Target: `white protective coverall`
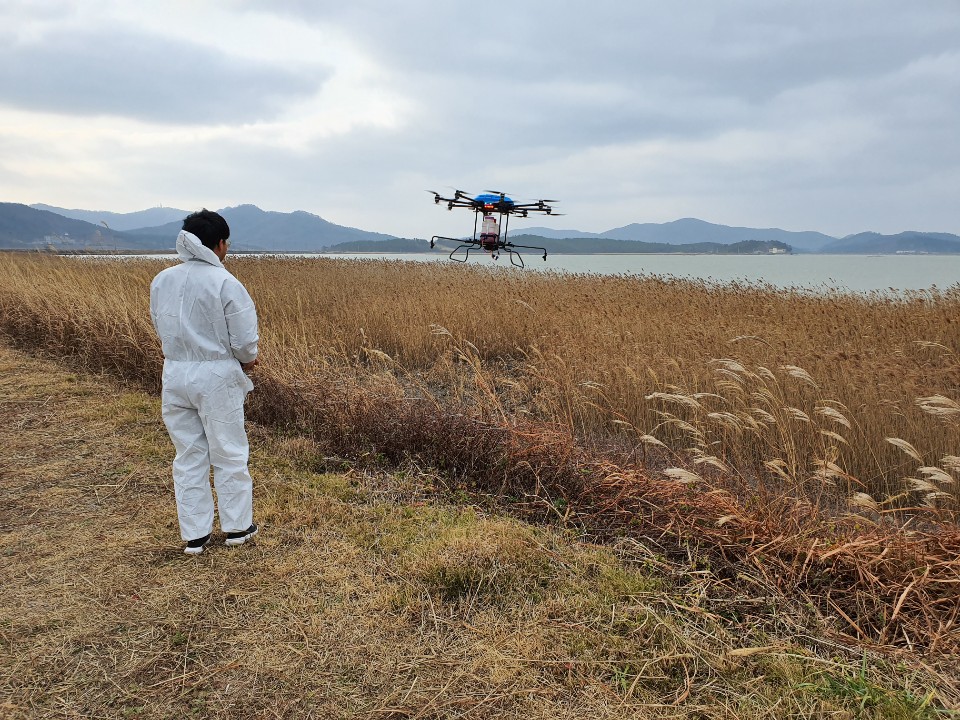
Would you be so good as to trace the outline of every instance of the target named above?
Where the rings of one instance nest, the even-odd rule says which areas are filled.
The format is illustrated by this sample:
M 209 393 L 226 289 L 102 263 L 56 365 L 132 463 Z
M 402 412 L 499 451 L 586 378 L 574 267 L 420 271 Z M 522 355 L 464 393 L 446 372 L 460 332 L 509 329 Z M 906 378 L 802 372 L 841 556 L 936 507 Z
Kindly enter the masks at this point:
M 254 303 L 243 285 L 225 269 L 218 257 L 193 234 L 181 230 L 175 245 L 181 264 L 161 271 L 151 283 L 150 305 L 152 322 L 161 341 L 164 358 L 162 385 L 162 416 L 176 451 L 173 474 L 181 537 L 187 541 L 203 537 L 213 531 L 214 506 L 209 477 L 212 464 L 222 532 L 244 531 L 252 524 L 252 481 L 248 469 L 248 443 L 244 427 L 243 401 L 253 385 L 239 364 L 252 362 L 258 354 L 258 325 Z

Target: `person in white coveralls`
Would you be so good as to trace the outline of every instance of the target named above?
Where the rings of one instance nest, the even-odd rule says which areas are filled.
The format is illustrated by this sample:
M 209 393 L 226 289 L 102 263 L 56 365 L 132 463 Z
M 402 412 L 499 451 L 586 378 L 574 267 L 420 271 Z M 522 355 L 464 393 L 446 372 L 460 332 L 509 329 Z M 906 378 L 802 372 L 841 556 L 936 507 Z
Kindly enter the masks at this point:
M 256 365 L 258 352 L 258 325 L 254 303 L 245 288 L 223 265 L 229 245 L 229 226 L 221 215 L 205 209 L 187 216 L 175 245 L 181 263 L 160 272 L 150 284 L 150 316 L 161 343 L 164 359 L 162 382 L 162 417 L 177 453 L 173 462 L 173 477 L 180 531 L 187 554 L 201 554 L 209 542 L 213 531 L 214 503 L 210 485 L 210 465 L 213 469 L 221 529 L 226 535 L 226 545 L 241 545 L 258 533 L 258 526 L 253 522 L 252 480 L 248 470 L 248 443 L 244 425 L 244 399 L 254 386 L 246 373 Z

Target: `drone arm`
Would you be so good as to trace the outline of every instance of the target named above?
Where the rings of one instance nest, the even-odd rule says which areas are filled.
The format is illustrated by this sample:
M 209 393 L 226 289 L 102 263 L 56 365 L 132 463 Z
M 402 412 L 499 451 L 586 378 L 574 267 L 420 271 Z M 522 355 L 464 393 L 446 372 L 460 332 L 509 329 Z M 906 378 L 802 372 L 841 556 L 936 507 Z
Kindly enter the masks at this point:
M 445 204 L 450 211 L 455 207 L 459 207 L 472 209 L 476 209 L 476 203 L 469 199 L 462 199 L 458 197 L 452 198 L 447 198 L 435 193 L 434 201 L 436 205 Z
M 454 238 L 442 236 L 433 236 L 431 239 L 431 248 L 435 247 L 436 241 L 443 240 L 458 243 L 449 254 L 449 259 L 459 262 L 465 262 L 469 257 L 470 250 L 480 247 L 479 241 L 473 240 L 464 240 L 461 238 Z M 466 249 L 463 260 L 454 255 L 462 249 Z
M 527 210 L 529 212 L 541 212 L 547 214 L 552 214 L 553 208 L 551 205 L 541 202 L 535 202 L 531 203 L 524 203 L 514 204 L 514 208 Z
M 442 236 L 432 236 L 430 243 L 431 250 L 435 247 L 436 241 L 441 240 L 446 240 L 457 243 L 461 243 L 464 241 L 459 238 L 454 238 Z

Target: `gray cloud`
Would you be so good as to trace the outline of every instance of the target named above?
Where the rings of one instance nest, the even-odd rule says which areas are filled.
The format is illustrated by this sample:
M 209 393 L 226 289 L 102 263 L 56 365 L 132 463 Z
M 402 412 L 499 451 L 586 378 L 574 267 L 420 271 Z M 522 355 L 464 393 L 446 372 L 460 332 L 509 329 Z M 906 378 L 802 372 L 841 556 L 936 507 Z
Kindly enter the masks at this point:
M 60 32 L 48 34 L 38 41 L 22 42 L 0 35 L 0 103 L 21 108 L 77 115 L 113 115 L 165 123 L 199 124 L 225 122 L 248 122 L 272 117 L 289 102 L 315 94 L 329 75 L 329 70 L 316 67 L 284 68 L 272 67 L 217 52 L 189 42 L 159 36 L 91 30 L 84 32 Z
M 359 42 L 387 64 L 436 76 L 455 76 L 477 88 L 502 86 L 525 81 L 614 81 L 639 89 L 648 78 L 661 78 L 697 91 L 712 87 L 736 94 L 761 97 L 795 85 L 837 76 L 860 77 L 884 72 L 914 57 L 957 46 L 960 12 L 953 0 L 941 0 L 908 7 L 891 0 L 797 3 L 781 1 L 716 3 L 709 0 L 687 1 L 665 9 L 661 3 L 594 0 L 590 3 L 532 0 L 502 13 L 492 8 L 487 12 L 424 0 L 411 0 L 384 12 L 382 3 L 356 2 L 334 7 L 327 3 L 290 2 L 279 4 L 250 0 L 246 4 L 267 12 L 298 13 L 311 20 L 331 22 L 350 31 Z
M 888 0 L 829 3 L 687 1 L 667 8 L 659 3 L 594 0 L 590 3 L 532 1 L 504 11 L 412 0 L 387 11 L 370 1 L 340 4 L 296 2 L 279 4 L 250 0 L 247 4 L 269 12 L 296 13 L 312 21 L 333 23 L 346 30 L 386 67 L 396 69 L 398 86 L 436 113 L 437 124 L 462 123 L 476 129 L 500 128 L 505 134 L 539 126 L 544 144 L 567 142 L 576 137 L 591 144 L 676 135 L 694 136 L 741 124 L 784 92 L 828 81 L 858 83 L 893 72 L 918 59 L 960 47 L 960 8 L 950 0 L 908 6 Z M 536 141 L 532 135 L 522 134 L 521 143 Z
M 906 4 L 889 0 L 755 0 L 652 2 L 537 0 L 500 7 L 408 0 L 404 3 L 235 0 L 228 8 L 280 15 L 344 39 L 377 65 L 361 87 L 336 86 L 341 95 L 374 93 L 378 83 L 400 99 L 395 123 L 356 122 L 312 137 L 306 120 L 287 119 L 293 143 L 231 131 L 210 141 L 170 140 L 152 156 L 148 149 L 126 158 L 123 138 L 102 149 L 126 184 L 155 200 L 182 207 L 250 202 L 272 209 L 307 209 L 336 222 L 397 234 L 457 233 L 465 219 L 436 209 L 422 190 L 454 184 L 472 192 L 494 187 L 524 195 L 535 193 L 561 198 L 565 225 L 595 232 L 638 221 L 665 221 L 688 215 L 734 225 L 777 226 L 842 234 L 869 228 L 889 232 L 915 228 L 960 232 L 960 148 L 954 138 L 960 122 L 960 6 L 953 0 Z M 300 65 L 264 66 L 193 45 L 154 37 L 119 38 L 101 31 L 68 36 L 62 34 L 39 45 L 0 44 L 0 102 L 77 113 L 111 113 L 167 122 L 188 119 L 232 125 L 271 114 L 317 92 L 329 71 Z M 32 199 L 73 206 L 79 203 L 38 196 Z

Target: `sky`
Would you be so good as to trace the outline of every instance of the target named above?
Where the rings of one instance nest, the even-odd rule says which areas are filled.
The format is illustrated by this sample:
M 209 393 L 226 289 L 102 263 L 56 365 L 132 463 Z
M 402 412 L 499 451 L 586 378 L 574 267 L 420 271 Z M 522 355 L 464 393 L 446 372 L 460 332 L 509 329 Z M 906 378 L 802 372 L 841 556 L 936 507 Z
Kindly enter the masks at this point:
M 960 6 L 958 0 L 680 0 L 670 3 L 641 0 L 520 0 L 510 3 L 284 0 L 0 0 L 0 200 L 127 213 L 161 205 L 189 210 L 251 204 L 273 211 L 306 210 L 334 223 L 405 237 L 468 234 L 474 222 L 468 211 L 437 207 L 428 192 L 503 190 L 518 200 L 552 198 L 564 216 L 511 223 L 599 232 L 637 222 L 665 222 L 688 217 L 729 225 L 818 231 L 837 236 L 868 230 L 960 232 Z

